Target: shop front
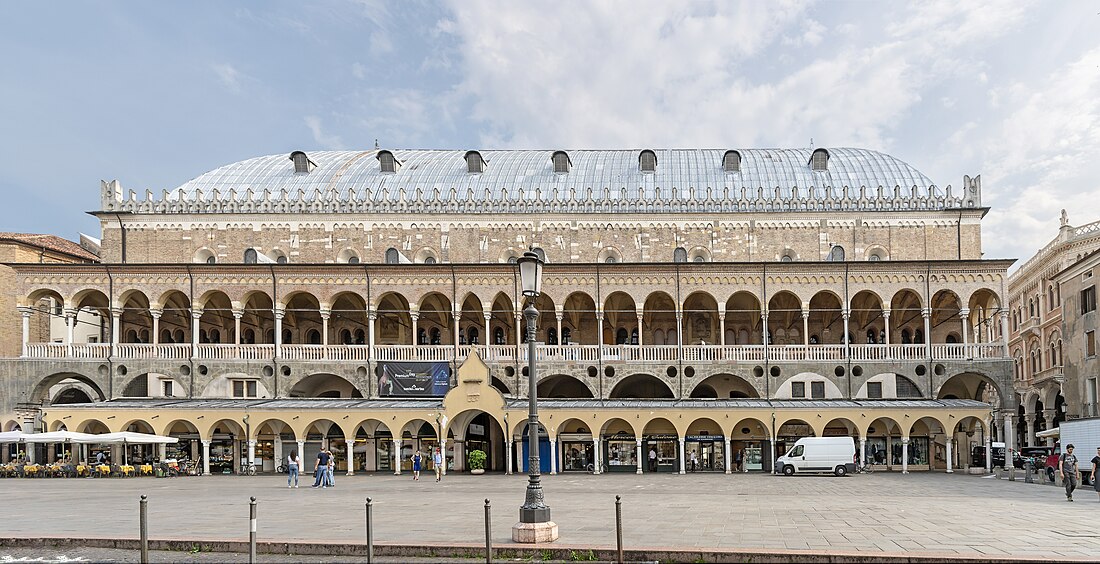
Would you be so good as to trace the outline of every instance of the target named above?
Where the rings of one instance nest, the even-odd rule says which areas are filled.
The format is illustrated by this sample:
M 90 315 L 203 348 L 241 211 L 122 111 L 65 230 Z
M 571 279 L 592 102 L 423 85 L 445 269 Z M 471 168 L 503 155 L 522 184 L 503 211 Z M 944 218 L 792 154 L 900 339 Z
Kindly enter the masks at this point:
M 678 439 L 677 435 L 667 434 L 655 434 L 643 436 L 643 453 L 646 458 L 647 471 L 654 472 L 679 472 Z
M 558 436 L 561 453 L 560 457 L 561 463 L 560 468 L 562 472 L 593 472 L 593 444 L 591 435 L 579 433 L 563 434 Z
M 212 438 L 209 449 L 210 456 L 209 463 L 209 467 L 211 474 L 232 474 L 236 472 L 235 465 L 235 447 L 238 442 L 233 436 L 225 434 L 215 434 Z
M 724 449 L 724 437 L 708 435 L 688 435 L 685 440 L 686 471 L 714 471 L 721 472 L 725 470 Z M 696 461 L 695 468 L 692 468 L 692 460 Z
M 611 472 L 628 472 L 635 473 L 638 467 L 636 438 L 632 435 L 622 432 L 603 437 L 605 470 Z

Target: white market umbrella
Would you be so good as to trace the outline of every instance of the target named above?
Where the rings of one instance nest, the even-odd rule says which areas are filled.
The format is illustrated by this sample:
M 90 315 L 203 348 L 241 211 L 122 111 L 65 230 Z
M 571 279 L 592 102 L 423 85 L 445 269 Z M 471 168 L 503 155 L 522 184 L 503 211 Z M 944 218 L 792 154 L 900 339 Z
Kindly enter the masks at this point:
M 25 443 L 71 443 L 83 438 L 94 437 L 95 435 L 64 430 L 52 432 L 26 434 L 22 437 Z
M 18 443 L 23 441 L 24 433 L 20 431 L 9 431 L 7 432 L 0 432 L 0 443 Z
M 124 432 L 109 433 L 94 435 L 87 435 L 83 437 L 73 439 L 72 442 L 79 443 L 108 444 L 123 444 L 124 464 L 128 464 L 128 449 L 124 447 L 129 444 L 162 444 L 177 443 L 179 439 L 175 437 L 170 437 L 151 434 L 124 431 Z

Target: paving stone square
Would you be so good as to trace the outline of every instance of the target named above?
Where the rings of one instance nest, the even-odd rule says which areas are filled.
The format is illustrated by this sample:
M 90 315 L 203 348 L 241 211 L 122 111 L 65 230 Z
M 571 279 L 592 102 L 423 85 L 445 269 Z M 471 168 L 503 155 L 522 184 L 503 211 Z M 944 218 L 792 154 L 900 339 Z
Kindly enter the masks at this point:
M 698 474 L 588 475 L 543 476 L 546 499 L 561 530 L 560 545 L 614 547 L 614 496 L 623 496 L 624 545 L 631 548 L 690 548 L 796 550 L 949 555 L 1006 555 L 1018 557 L 1096 559 L 1100 554 L 1100 502 L 1090 487 L 1078 491 L 1075 503 L 1067 503 L 1060 487 L 963 475 L 878 473 L 845 477 Z M 507 544 L 524 495 L 526 475 L 449 475 L 441 482 L 380 474 L 338 478 L 333 489 L 288 488 L 282 476 L 115 479 L 12 479 L 0 481 L 0 489 L 11 517 L 0 523 L 0 537 L 75 537 L 138 538 L 138 496 L 148 494 L 151 539 L 247 540 L 249 495 L 259 498 L 259 539 L 339 543 L 364 543 L 365 497 L 374 498 L 375 540 L 393 543 L 477 543 L 483 540 L 483 499 L 492 499 L 494 543 Z

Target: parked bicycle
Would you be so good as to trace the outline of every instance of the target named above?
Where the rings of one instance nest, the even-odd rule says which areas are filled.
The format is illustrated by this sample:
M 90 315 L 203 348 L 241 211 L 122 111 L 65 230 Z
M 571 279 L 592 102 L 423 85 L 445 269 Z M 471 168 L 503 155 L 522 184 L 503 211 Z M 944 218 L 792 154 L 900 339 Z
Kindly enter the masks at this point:
M 256 474 L 256 467 L 254 463 L 251 463 L 245 460 L 241 462 L 240 475 L 255 476 Z

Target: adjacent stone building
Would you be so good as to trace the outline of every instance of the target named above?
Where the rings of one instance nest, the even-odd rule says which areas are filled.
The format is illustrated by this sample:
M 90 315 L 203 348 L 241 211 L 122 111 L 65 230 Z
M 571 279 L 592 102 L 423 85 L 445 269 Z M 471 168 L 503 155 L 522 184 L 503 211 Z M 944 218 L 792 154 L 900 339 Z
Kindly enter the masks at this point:
M 143 429 L 185 438 L 175 454 L 232 471 L 243 458 L 270 470 L 288 449 L 331 443 L 348 470 L 399 471 L 412 451 L 443 443 L 459 469 L 472 448 L 488 451 L 490 468 L 510 471 L 524 462 L 524 396 L 542 396 L 547 470 L 681 470 L 690 451 L 710 470 L 732 470 L 739 452 L 749 461 L 742 469 L 769 469 L 775 452 L 802 435 L 853 435 L 866 459 L 892 469 L 944 469 L 975 464 L 994 438 L 1011 440 L 1017 406 L 1008 348 L 1007 269 L 1013 261 L 981 259 L 981 178 L 964 177 L 962 189 L 939 188 L 915 168 L 889 155 L 862 149 L 803 149 L 552 151 L 336 151 L 267 156 L 230 164 L 160 194 L 127 192 L 116 180 L 101 185 L 102 265 L 14 264 L 22 306 L 53 298 L 67 311 L 96 310 L 108 325 L 106 344 L 36 342 L 27 333 L 25 358 L 0 363 L 9 395 L 6 424 L 89 431 Z M 528 357 L 515 259 L 529 249 L 547 262 L 537 332 L 538 390 L 527 390 Z M 51 394 L 60 383 L 82 389 L 88 401 L 60 405 Z M 645 468 L 649 450 L 658 454 L 654 468 Z
M 1055 275 L 1054 280 L 1062 292 L 1062 332 L 1067 353 L 1064 360 L 1062 389 L 1065 397 L 1066 417 L 1070 419 L 1100 416 L 1100 407 L 1098 403 L 1098 380 L 1100 376 L 1100 361 L 1097 357 L 1097 330 L 1100 326 L 1097 316 L 1096 283 L 1100 276 L 1100 250 L 1089 253 Z

